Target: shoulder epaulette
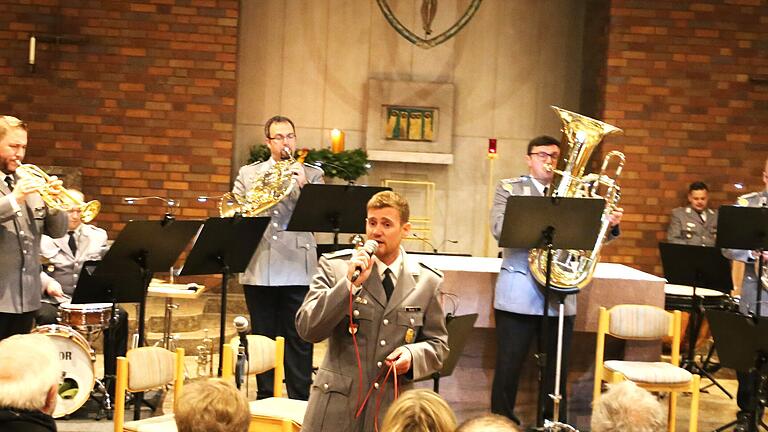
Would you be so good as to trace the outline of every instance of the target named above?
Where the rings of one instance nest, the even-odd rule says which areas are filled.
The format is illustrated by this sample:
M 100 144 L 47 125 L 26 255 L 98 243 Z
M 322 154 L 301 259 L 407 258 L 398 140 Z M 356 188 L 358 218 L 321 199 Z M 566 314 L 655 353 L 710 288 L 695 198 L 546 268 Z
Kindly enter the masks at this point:
M 502 179 L 501 182 L 505 184 L 512 184 L 521 182 L 529 178 L 529 176 L 527 175 L 523 175 L 521 176 L 512 178 Z
M 322 254 L 322 256 L 326 258 L 327 259 L 332 259 L 350 256 L 354 253 L 354 249 L 343 249 L 336 251 Z
M 305 163 L 305 164 L 302 165 L 306 168 L 311 168 L 315 170 L 319 171 L 324 174 L 324 170 L 321 168 L 315 165 Z
M 748 200 L 757 196 L 758 196 L 759 192 L 752 192 L 739 196 L 737 200 L 737 204 L 741 206 L 745 206 L 749 205 L 749 204 Z
M 424 262 L 419 262 L 419 265 L 424 268 L 431 271 L 431 272 L 435 273 L 438 277 L 442 278 L 444 276 L 442 272 L 423 263 Z

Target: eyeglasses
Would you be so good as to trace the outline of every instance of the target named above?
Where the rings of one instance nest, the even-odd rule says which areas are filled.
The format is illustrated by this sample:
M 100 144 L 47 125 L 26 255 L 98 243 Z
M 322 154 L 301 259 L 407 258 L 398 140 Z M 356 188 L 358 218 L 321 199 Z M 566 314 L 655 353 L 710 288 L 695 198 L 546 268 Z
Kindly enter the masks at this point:
M 273 137 L 267 137 L 271 140 L 278 142 L 283 142 L 288 140 L 292 140 L 296 139 L 296 135 L 295 133 L 291 133 L 289 134 L 284 136 L 279 134 Z
M 535 156 L 540 160 L 545 161 L 550 158 L 553 160 L 558 160 L 560 156 L 560 153 L 558 152 L 549 153 L 541 151 L 542 152 L 529 153 L 530 156 Z

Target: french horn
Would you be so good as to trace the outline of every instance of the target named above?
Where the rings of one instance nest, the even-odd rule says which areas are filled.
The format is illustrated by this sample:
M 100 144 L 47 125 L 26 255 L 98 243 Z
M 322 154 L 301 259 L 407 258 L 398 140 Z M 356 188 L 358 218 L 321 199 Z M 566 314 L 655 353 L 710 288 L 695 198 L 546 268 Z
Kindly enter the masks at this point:
M 283 151 L 287 154 L 288 158 L 276 162 L 272 167 L 253 180 L 251 188 L 241 195 L 230 192 L 223 195 L 219 202 L 219 209 L 221 217 L 232 217 L 237 214 L 246 217 L 254 217 L 263 213 L 278 203 L 284 198 L 291 193 L 296 183 L 291 167 L 296 161 L 287 146 Z

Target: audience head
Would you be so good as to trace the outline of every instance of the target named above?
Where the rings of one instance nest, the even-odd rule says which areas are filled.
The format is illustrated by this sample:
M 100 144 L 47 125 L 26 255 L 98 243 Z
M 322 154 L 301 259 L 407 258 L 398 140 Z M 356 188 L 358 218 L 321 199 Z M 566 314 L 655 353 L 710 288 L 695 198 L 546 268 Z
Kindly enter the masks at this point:
M 247 432 L 250 421 L 250 413 L 247 399 L 232 385 L 217 379 L 211 379 L 192 383 L 184 387 L 174 413 L 178 432 Z
M 456 430 L 456 432 L 516 432 L 520 431 L 516 424 L 506 417 L 491 413 L 467 420 L 460 425 Z
M 689 185 L 688 194 L 688 200 L 692 208 L 698 212 L 700 212 L 706 209 L 708 204 L 708 188 L 705 183 L 700 181 L 696 181 Z
M 58 387 L 62 373 L 62 367 L 57 349 L 48 337 L 38 334 L 26 334 L 12 336 L 0 341 L 0 407 L 43 412 L 51 415 L 55 408 Z
M 384 418 L 381 429 L 382 432 L 453 432 L 457 426 L 455 416 L 448 404 L 435 392 L 425 389 L 417 389 L 405 392 L 390 406 Z
M 630 381 L 610 385 L 608 391 L 602 395 L 598 402 L 594 404 L 591 421 L 591 431 L 596 432 L 652 432 L 663 431 L 666 427 L 666 419 L 665 412 L 659 401 L 647 391 Z

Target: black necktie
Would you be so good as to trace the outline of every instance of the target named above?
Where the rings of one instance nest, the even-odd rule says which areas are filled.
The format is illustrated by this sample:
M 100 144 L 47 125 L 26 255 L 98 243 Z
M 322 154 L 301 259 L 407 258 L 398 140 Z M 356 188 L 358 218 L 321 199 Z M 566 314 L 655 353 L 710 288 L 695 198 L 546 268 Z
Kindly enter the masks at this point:
M 549 187 L 547 185 L 543 190 L 543 196 L 547 196 L 548 191 Z
M 69 236 L 68 245 L 69 246 L 73 256 L 75 256 L 77 251 L 77 246 L 75 238 L 75 233 L 74 231 L 70 231 L 68 232 Z
M 9 175 L 5 177 L 5 181 L 11 191 L 13 191 L 14 187 L 14 180 L 12 176 Z
M 389 300 L 394 290 L 394 284 L 392 280 L 392 272 L 388 267 L 384 273 L 383 285 L 385 292 L 387 300 Z

